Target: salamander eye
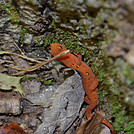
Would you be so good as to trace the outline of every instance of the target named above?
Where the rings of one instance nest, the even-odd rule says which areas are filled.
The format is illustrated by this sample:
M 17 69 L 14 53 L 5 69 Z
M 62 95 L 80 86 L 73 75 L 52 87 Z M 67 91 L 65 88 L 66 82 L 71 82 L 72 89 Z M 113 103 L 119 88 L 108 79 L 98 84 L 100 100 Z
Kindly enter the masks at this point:
M 61 46 L 59 46 L 60 51 L 62 49 L 64 48 Z

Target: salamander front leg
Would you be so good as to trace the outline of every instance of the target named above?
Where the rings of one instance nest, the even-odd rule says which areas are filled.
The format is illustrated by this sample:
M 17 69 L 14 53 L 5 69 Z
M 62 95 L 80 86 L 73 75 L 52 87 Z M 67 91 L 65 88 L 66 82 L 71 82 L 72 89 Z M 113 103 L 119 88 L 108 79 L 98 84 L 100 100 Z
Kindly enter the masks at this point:
M 90 119 L 92 115 L 91 113 L 93 109 L 97 106 L 98 98 L 98 94 L 97 90 L 98 92 L 97 88 L 96 90 L 86 96 L 85 95 L 84 101 L 88 104 L 90 105 L 87 107 L 86 114 L 87 119 Z
M 82 56 L 80 54 L 74 53 L 77 57 L 77 61 L 74 62 L 79 66 L 81 65 L 82 60 Z

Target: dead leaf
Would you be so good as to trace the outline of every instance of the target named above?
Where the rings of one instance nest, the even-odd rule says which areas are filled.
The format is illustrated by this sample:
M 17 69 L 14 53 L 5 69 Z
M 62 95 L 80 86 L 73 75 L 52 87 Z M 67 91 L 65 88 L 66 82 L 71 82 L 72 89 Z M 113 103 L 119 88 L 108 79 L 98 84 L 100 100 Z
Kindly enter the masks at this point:
M 94 115 L 93 115 L 91 119 L 88 120 L 80 126 L 77 130 L 76 134 L 99 134 L 103 128 L 102 127 L 102 123 L 101 123 L 104 118 L 105 115 L 104 112 L 100 111 L 96 111 Z
M 14 123 L 6 124 L 3 126 L 2 127 L 0 130 L 0 134 L 26 134 L 26 133 L 17 123 L 13 122 Z
M 0 73 L 0 82 L 1 84 L 0 89 L 5 90 L 11 90 L 14 86 L 15 90 L 16 91 L 18 92 L 22 95 L 24 95 L 24 92 L 20 84 L 20 79 L 23 77 L 19 77 L 11 76 Z

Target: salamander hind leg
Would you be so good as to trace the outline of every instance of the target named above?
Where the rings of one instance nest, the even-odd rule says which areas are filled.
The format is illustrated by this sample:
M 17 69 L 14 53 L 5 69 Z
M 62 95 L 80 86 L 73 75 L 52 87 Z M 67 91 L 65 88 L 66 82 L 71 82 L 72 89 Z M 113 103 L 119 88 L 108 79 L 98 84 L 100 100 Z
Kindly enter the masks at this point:
M 92 115 L 91 114 L 92 110 L 96 107 L 98 100 L 98 92 L 96 90 L 86 96 L 85 97 L 84 99 L 87 104 L 89 104 L 88 108 L 87 106 L 86 115 L 87 119 L 90 119 Z

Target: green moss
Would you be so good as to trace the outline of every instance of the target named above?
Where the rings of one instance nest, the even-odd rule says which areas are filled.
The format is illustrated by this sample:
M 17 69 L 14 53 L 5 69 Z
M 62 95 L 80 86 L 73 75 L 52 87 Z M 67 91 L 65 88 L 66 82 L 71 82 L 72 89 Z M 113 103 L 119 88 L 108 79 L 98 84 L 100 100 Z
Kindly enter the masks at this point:
M 35 79 L 39 82 L 42 82 L 42 80 L 43 79 L 32 76 L 24 76 L 21 80 L 21 82 L 24 82 L 28 80 L 31 81 Z
M 79 41 L 78 38 L 74 37 L 70 32 L 65 32 L 59 28 L 56 28 L 55 30 L 54 28 L 52 33 L 48 33 L 47 35 L 44 35 L 44 47 L 45 47 L 51 44 L 52 43 L 56 42 L 62 44 L 64 44 L 71 52 L 75 50 L 75 52 L 76 52 L 80 51 L 80 48 L 78 44 Z M 51 25 L 55 27 L 54 20 Z M 80 52 L 84 53 L 84 51 L 82 51 Z
M 36 81 L 41 82 L 45 85 L 52 85 L 52 83 L 53 85 L 52 80 L 45 80 L 41 78 L 39 78 L 32 76 L 34 77 L 28 76 L 24 76 L 21 80 L 21 82 L 24 82 L 28 80 L 31 81 L 35 79 Z
M 54 20 L 53 20 L 50 25 L 50 28 L 56 29 L 56 25 Z
M 121 77 L 124 82 L 125 80 L 128 86 L 132 85 L 133 82 L 134 84 L 134 75 L 132 71 L 131 70 L 130 65 L 126 64 L 127 65 L 122 66 L 120 72 L 122 73 L 122 77 Z
M 99 95 L 98 102 L 99 102 L 98 105 L 102 105 L 103 104 L 104 92 L 99 90 L 98 91 L 98 97 Z
M 52 80 L 46 80 L 48 81 L 44 81 L 44 85 L 52 85 Z
M 121 106 L 117 101 L 116 99 L 118 99 L 114 97 L 114 99 L 112 103 L 113 107 L 112 114 L 113 118 L 115 118 L 115 123 L 113 124 L 115 132 L 116 131 L 117 132 L 124 131 L 125 124 L 127 119 L 126 120 L 125 114 L 122 110 Z
M 129 134 L 130 132 L 134 132 L 134 123 L 133 125 L 134 122 L 132 121 L 130 121 L 130 120 L 127 116 L 125 112 L 121 109 L 124 109 L 120 107 L 122 106 L 117 101 L 116 98 L 114 101 L 113 99 L 112 105 L 113 103 L 113 107 L 112 114 L 115 119 L 115 123 L 113 124 L 114 128 L 117 133 L 121 131 L 123 131 L 126 133 L 124 134 L 128 133 Z
M 36 46 L 40 47 L 42 45 L 41 41 L 37 36 L 36 41 Z
M 23 44 L 24 44 L 25 35 L 27 34 L 27 31 L 23 26 L 21 27 L 22 29 L 19 33 L 20 38 L 18 39 L 20 39 L 20 43 Z
M 44 45 L 47 45 L 53 43 L 53 38 L 54 38 L 53 34 L 49 34 L 46 36 L 45 37 Z
M 19 23 L 20 21 L 19 22 L 19 17 L 18 13 L 15 8 L 13 4 L 10 2 L 6 2 L 8 3 L 4 4 L 1 2 L 0 1 L 0 5 L 4 11 L 8 14 L 9 18 L 12 23 Z
M 128 121 L 127 125 L 124 130 L 125 130 L 125 134 L 133 134 L 134 132 L 134 120 L 129 122 Z

